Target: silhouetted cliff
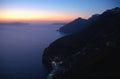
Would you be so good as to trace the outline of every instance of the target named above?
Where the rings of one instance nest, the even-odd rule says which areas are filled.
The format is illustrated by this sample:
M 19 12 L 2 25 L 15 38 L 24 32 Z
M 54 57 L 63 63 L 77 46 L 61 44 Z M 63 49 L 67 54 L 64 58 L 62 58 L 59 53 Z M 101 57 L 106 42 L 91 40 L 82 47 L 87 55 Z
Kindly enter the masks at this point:
M 80 18 L 80 17 L 69 23 L 60 28 L 59 31 L 63 33 L 70 34 L 75 33 L 81 31 L 85 29 L 94 21 L 99 17 L 99 14 L 96 14 L 94 15 L 88 19 L 84 19 Z
M 101 79 L 105 79 L 111 77 L 116 78 L 120 77 L 120 66 L 119 62 L 120 58 L 120 8 L 115 8 L 104 12 L 100 15 L 98 16 L 100 17 L 93 22 L 92 22 L 90 26 L 82 31 L 78 32 L 78 33 L 63 37 L 53 42 L 49 47 L 45 49 L 43 56 L 43 63 L 50 69 L 50 73 L 48 77 L 48 78 L 57 79 L 87 79 L 92 78 Z

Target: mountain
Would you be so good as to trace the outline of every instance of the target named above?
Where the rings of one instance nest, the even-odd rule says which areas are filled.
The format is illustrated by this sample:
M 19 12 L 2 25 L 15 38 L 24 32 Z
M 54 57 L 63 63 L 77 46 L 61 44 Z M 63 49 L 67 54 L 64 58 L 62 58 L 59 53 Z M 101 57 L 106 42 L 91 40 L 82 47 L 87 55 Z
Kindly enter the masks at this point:
M 79 27 L 79 25 L 84 26 L 85 22 L 86 24 L 86 19 L 78 18 L 73 21 L 65 25 L 59 29 L 60 32 L 67 33 L 73 33 L 79 31 L 79 29 L 83 29 L 83 27 Z
M 60 32 L 70 34 L 78 32 L 84 30 L 86 27 L 87 29 L 87 25 L 88 27 L 92 22 L 98 18 L 99 14 L 96 14 L 94 15 L 87 20 L 85 19 L 80 18 L 80 17 L 69 23 L 63 26 L 59 29 Z
M 66 36 L 59 39 L 58 39 L 51 44 L 44 50 L 43 58 L 43 62 L 48 69 L 49 69 L 50 73 L 48 76 L 48 79 L 50 78 L 53 79 L 87 79 L 94 78 L 98 79 L 115 78 L 120 78 L 120 66 L 119 62 L 120 58 L 120 8 L 118 7 L 111 9 L 106 11 L 99 15 L 99 18 L 92 22 L 89 27 L 77 33 Z
M 28 23 L 16 22 L 7 22 L 9 23 L 5 22 L 1 22 L 0 25 L 28 25 Z
M 90 24 L 96 20 L 98 19 L 100 14 L 95 14 L 93 15 L 89 18 L 88 18 L 87 22 L 88 20 L 88 24 L 89 22 Z

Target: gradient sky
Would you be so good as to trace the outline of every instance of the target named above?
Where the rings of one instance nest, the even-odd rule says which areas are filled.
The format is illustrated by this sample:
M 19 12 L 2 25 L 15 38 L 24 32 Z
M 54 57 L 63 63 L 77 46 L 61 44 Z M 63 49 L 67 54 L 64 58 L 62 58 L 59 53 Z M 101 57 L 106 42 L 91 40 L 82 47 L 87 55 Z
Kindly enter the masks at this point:
M 78 17 L 87 18 L 91 16 L 92 14 L 101 13 L 107 9 L 110 9 L 116 7 L 120 7 L 120 0 L 0 0 L 0 21 L 69 21 L 74 19 Z

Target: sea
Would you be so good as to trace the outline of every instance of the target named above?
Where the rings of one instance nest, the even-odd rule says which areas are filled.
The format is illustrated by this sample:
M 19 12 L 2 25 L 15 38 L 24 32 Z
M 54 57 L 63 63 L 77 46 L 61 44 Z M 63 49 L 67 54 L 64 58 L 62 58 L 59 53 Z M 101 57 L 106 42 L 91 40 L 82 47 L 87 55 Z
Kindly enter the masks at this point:
M 50 23 L 29 23 L 31 24 L 23 25 L 0 25 L 0 79 L 46 79 L 47 74 L 48 76 L 48 72 L 47 70 L 42 63 L 42 56 L 45 48 L 49 46 L 52 42 L 59 38 L 60 38 L 65 35 L 59 33 L 57 30 L 62 26 L 60 25 L 54 25 Z

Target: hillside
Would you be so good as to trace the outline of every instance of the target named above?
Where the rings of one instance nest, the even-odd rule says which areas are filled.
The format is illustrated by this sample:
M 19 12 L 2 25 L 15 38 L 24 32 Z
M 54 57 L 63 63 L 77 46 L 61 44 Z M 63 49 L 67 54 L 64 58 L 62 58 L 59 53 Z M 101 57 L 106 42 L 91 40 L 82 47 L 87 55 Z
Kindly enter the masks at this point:
M 116 7 L 117 8 L 112 8 L 114 9 L 107 10 L 100 15 L 98 16 L 100 17 L 93 22 L 92 22 L 89 27 L 77 33 L 63 37 L 53 42 L 49 47 L 45 49 L 43 56 L 43 63 L 50 69 L 50 73 L 48 77 L 52 78 L 53 79 L 90 79 L 88 78 L 105 79 L 110 77 L 117 78 L 115 77 L 120 77 L 120 67 L 119 63 L 120 57 L 119 51 L 120 53 L 120 8 Z

